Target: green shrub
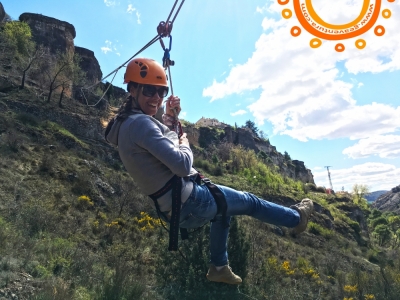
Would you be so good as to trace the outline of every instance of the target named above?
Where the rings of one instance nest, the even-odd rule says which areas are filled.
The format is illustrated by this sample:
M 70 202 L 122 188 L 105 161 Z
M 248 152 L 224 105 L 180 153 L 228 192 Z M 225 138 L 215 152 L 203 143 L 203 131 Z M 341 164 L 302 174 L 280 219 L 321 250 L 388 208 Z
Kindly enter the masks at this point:
M 362 231 L 361 230 L 359 223 L 355 221 L 352 221 L 348 223 L 351 228 L 358 234 Z
M 28 113 L 19 113 L 16 118 L 20 121 L 25 125 L 29 125 L 35 127 L 36 127 L 39 125 L 39 121 L 38 120 L 35 116 Z
M 376 218 L 371 221 L 371 225 L 373 228 L 377 227 L 377 226 L 382 224 L 384 225 L 388 225 L 389 223 L 387 219 L 384 217 L 383 216 Z
M 313 191 L 313 192 L 317 191 L 317 186 L 315 184 L 311 183 L 306 183 L 305 185 L 307 190 L 309 191 Z
M 326 193 L 326 188 L 321 186 L 319 186 L 316 188 L 316 192 L 322 193 Z
M 325 228 L 318 224 L 313 222 L 309 222 L 308 225 L 308 231 L 316 235 L 320 235 L 326 238 L 331 238 L 333 234 L 334 233 L 330 230 Z
M 224 175 L 224 171 L 223 167 L 219 164 L 217 165 L 216 165 L 213 171 L 213 174 L 216 176 L 222 176 Z

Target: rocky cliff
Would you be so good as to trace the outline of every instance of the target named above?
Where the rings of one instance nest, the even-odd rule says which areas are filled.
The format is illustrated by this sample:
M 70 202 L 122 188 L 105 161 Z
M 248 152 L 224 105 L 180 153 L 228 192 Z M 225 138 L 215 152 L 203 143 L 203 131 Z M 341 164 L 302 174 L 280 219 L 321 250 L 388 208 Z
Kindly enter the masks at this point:
M 99 64 L 94 54 L 94 52 L 88 49 L 76 46 L 75 47 L 75 53 L 79 55 L 81 57 L 80 68 L 86 72 L 86 77 L 89 83 L 96 83 L 101 80 L 102 76 L 102 72 Z
M 74 39 L 76 36 L 76 32 L 74 26 L 67 22 L 38 14 L 28 13 L 23 13 L 18 19 L 27 23 L 31 29 L 33 38 L 36 43 L 44 46 L 50 49 L 50 53 L 54 54 L 58 51 L 62 53 L 78 54 L 81 58 L 80 67 L 86 74 L 87 81 L 84 85 L 91 85 L 99 82 L 103 75 L 98 61 L 93 51 L 82 47 L 74 46 Z M 117 99 L 117 103 L 112 104 L 119 104 L 119 99 L 125 97 L 126 92 L 122 89 L 112 85 L 106 96 L 106 99 Z M 81 100 L 80 90 L 81 86 L 76 86 L 73 91 L 73 94 L 76 99 Z M 99 100 L 97 96 L 93 96 L 88 92 L 87 98 L 93 97 L 89 103 L 95 103 Z M 104 92 L 108 86 L 108 83 L 100 83 L 99 87 Z M 0 20 L 1 18 L 2 7 L 0 2 Z M 99 105 L 99 108 L 107 106 L 105 105 Z
M 6 13 L 3 6 L 1 2 L 0 3 L 0 22 L 2 22 L 4 20 Z
M 203 147 L 204 148 L 213 143 L 226 142 L 241 145 L 246 148 L 253 150 L 258 153 L 262 150 L 265 154 L 268 162 L 279 167 L 280 173 L 287 177 L 301 181 L 305 183 L 314 183 L 312 172 L 306 168 L 304 162 L 297 160 L 288 160 L 280 153 L 276 149 L 276 147 L 271 145 L 268 140 L 263 140 L 257 137 L 254 137 L 250 131 L 242 128 L 235 128 L 231 126 L 226 126 L 223 130 L 215 127 L 198 127 L 194 125 L 187 125 L 184 129 L 191 144 L 197 146 Z
M 36 43 L 41 44 L 50 49 L 51 53 L 55 54 L 58 51 L 62 52 L 74 53 L 74 39 L 76 36 L 76 32 L 74 26 L 70 23 L 53 18 L 45 16 L 39 14 L 29 13 L 24 13 L 20 15 L 19 20 L 26 22 L 30 26 L 32 33 L 33 38 Z
M 374 208 L 384 211 L 389 211 L 393 212 L 400 213 L 400 185 L 398 185 L 390 190 L 390 191 L 380 196 L 371 206 Z

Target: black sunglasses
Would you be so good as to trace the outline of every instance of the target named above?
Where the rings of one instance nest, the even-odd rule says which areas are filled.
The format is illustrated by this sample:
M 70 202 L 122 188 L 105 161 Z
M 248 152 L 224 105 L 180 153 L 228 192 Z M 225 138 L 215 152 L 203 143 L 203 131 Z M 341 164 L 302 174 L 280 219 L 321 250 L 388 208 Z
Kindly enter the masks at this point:
M 151 85 L 143 85 L 142 92 L 143 95 L 147 97 L 153 97 L 157 92 L 160 98 L 162 98 L 166 97 L 168 93 L 169 89 L 168 87 L 162 86 L 159 87 Z

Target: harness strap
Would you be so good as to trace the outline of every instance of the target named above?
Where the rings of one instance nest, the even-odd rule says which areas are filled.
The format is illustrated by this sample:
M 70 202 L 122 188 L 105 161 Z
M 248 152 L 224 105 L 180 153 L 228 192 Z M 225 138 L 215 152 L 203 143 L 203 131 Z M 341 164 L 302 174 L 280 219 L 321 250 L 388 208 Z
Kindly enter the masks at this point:
M 227 204 L 225 196 L 221 190 L 220 188 L 211 182 L 211 180 L 207 178 L 203 175 L 199 173 L 199 175 L 201 179 L 212 194 L 217 206 L 217 211 L 216 215 L 221 214 L 224 224 L 225 228 L 226 228 L 230 227 L 229 223 L 226 217 L 227 209 Z M 216 220 L 216 216 L 210 221 L 213 222 Z
M 168 191 L 172 189 L 172 212 L 170 220 L 169 240 L 169 244 L 168 251 L 178 251 L 178 243 L 179 229 L 180 229 L 182 241 L 183 240 L 188 238 L 187 228 L 179 228 L 180 218 L 181 202 L 181 198 L 182 182 L 181 177 L 174 175 L 160 190 L 148 196 L 154 201 L 154 203 L 158 213 L 161 213 L 168 221 L 168 218 L 160 210 L 157 200 L 159 198 L 166 194 Z
M 172 189 L 172 212 L 170 221 L 169 244 L 168 250 L 171 251 L 177 251 L 178 247 L 179 224 L 180 220 L 181 200 L 182 181 L 180 177 L 177 177 L 177 179 Z

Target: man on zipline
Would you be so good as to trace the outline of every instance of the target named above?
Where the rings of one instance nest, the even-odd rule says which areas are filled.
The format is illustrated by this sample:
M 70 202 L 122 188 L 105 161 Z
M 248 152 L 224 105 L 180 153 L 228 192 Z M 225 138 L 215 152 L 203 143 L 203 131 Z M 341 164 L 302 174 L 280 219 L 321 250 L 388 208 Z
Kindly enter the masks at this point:
M 192 167 L 193 155 L 185 133 L 180 138 L 172 127 L 181 109 L 179 97 L 171 95 L 166 102 L 166 110 L 162 117 L 163 123 L 154 118 L 169 90 L 164 68 L 154 60 L 143 58 L 136 58 L 127 65 L 124 82 L 130 95 L 119 110 L 117 116 L 108 124 L 106 132 L 106 140 L 118 147 L 120 157 L 125 167 L 144 194 L 149 195 L 155 202 L 156 207 L 162 218 L 170 223 L 170 250 L 177 250 L 177 228 L 197 228 L 212 220 L 210 232 L 210 266 L 206 277 L 211 281 L 238 284 L 242 282 L 241 278 L 232 272 L 228 264 L 227 241 L 231 216 L 240 215 L 247 215 L 271 224 L 293 228 L 295 235 L 305 231 L 310 216 L 313 210 L 313 202 L 309 199 L 304 199 L 299 203 L 289 208 L 261 199 L 251 193 L 238 191 L 231 188 L 210 183 L 200 184 L 199 173 Z

